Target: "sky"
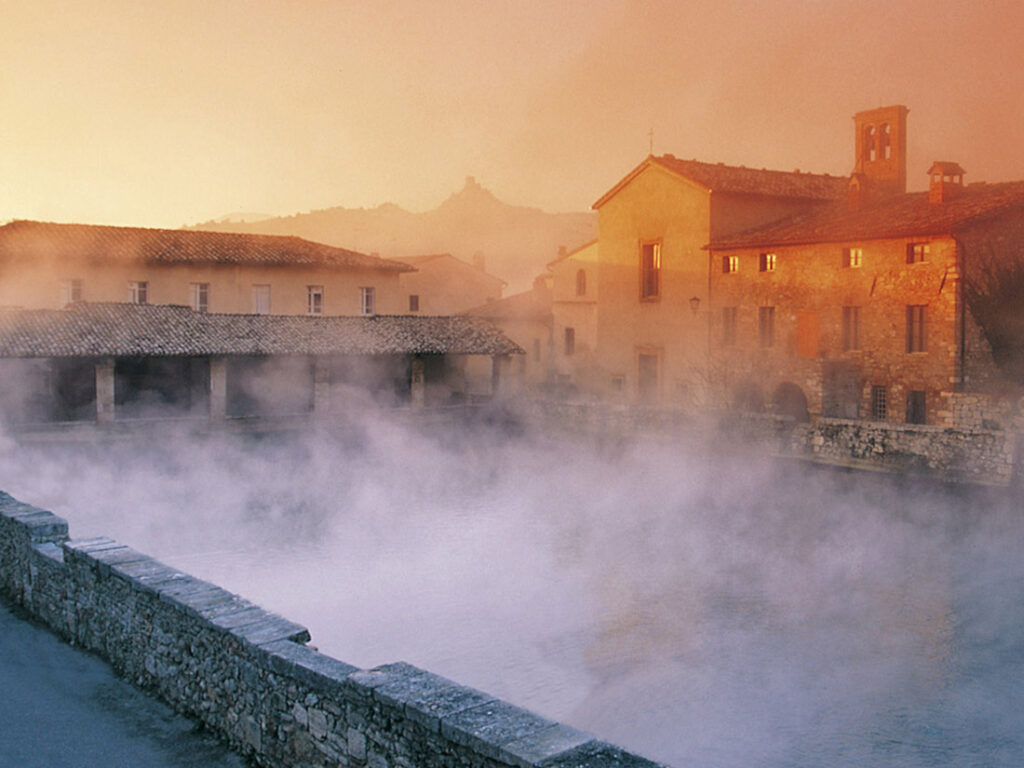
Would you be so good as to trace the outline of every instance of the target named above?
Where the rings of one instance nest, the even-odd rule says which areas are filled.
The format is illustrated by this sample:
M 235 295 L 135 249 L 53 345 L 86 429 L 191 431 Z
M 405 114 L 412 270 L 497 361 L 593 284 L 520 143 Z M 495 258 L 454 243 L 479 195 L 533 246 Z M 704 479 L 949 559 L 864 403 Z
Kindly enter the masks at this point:
M 764 0 L 514 0 L 174 0 L 0 0 L 0 222 L 16 218 L 177 228 L 237 211 L 282 215 L 335 206 L 374 207 L 387 201 L 418 212 L 436 207 L 471 175 L 503 201 L 556 212 L 585 210 L 650 152 L 739 165 L 847 174 L 853 169 L 853 113 L 896 102 L 909 106 L 908 175 L 911 188 L 923 188 L 931 160 L 952 160 L 966 168 L 968 181 L 1024 179 L 1024 56 L 1019 45 L 1024 5 L 1016 0 Z

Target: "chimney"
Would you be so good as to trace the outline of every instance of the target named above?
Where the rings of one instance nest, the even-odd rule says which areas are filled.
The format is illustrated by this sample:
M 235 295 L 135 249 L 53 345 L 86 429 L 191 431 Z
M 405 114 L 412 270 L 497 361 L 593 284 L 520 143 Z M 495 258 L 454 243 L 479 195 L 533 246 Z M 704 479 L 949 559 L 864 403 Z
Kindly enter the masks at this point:
M 929 203 L 934 204 L 941 204 L 959 196 L 963 189 L 963 176 L 965 172 L 956 162 L 935 161 L 928 171 L 930 179 L 929 192 Z

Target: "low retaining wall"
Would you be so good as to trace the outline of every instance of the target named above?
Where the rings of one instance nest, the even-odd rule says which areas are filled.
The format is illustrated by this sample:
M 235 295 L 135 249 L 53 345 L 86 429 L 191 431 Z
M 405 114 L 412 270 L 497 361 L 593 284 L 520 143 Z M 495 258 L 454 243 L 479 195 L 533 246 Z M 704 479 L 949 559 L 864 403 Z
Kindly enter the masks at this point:
M 307 647 L 309 631 L 214 585 L 204 582 L 107 538 L 70 540 L 66 520 L 0 493 L 0 590 L 71 642 L 99 653 L 124 677 L 199 720 L 256 763 L 269 766 L 369 766 L 373 768 L 531 766 L 542 768 L 653 768 L 656 764 L 585 734 L 402 662 L 363 671 Z
M 908 474 L 927 475 L 949 482 L 1007 486 L 1014 479 L 1015 433 L 1002 430 L 961 429 L 916 425 L 898 425 L 870 422 L 820 418 L 809 424 L 796 424 L 788 437 L 784 450 L 793 455 L 836 464 Z

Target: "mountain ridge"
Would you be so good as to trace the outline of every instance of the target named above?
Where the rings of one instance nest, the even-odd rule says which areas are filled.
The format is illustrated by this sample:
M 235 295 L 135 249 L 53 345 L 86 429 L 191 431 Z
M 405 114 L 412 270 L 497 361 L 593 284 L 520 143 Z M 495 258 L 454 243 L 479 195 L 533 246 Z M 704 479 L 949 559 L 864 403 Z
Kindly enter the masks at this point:
M 374 208 L 352 209 L 338 206 L 253 221 L 214 220 L 188 226 L 184 229 L 261 234 L 292 235 L 387 258 L 446 252 L 467 261 L 482 253 L 486 261 L 486 270 L 508 282 L 508 293 L 526 289 L 563 245 L 570 250 L 597 237 L 597 220 L 595 212 L 548 213 L 536 208 L 504 203 L 470 176 L 461 190 L 455 192 L 434 209 L 419 213 L 410 212 L 393 203 L 385 202 Z

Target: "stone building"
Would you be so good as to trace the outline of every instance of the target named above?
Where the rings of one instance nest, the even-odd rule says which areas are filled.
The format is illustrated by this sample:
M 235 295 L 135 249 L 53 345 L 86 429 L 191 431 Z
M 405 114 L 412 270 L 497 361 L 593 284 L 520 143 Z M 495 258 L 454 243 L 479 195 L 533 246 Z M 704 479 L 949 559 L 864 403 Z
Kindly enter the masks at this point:
M 0 227 L 0 306 L 58 309 L 74 301 L 185 305 L 201 312 L 309 315 L 363 315 L 404 313 L 408 307 L 399 285 L 400 274 L 415 271 L 408 265 L 294 237 L 18 221 Z
M 593 385 L 602 379 L 596 355 L 597 343 L 597 314 L 599 303 L 597 272 L 599 268 L 599 248 L 596 240 L 569 252 L 562 252 L 558 258 L 548 264 L 552 285 L 552 370 L 558 380 L 573 383 L 585 395 L 593 393 Z
M 472 264 L 448 254 L 439 254 L 403 257 L 393 259 L 415 269 L 400 274 L 399 283 L 406 305 L 402 310 L 411 314 L 434 315 L 447 315 L 460 313 L 490 301 L 500 299 L 506 284 L 504 280 L 485 271 L 483 256 L 477 257 Z
M 755 229 L 711 237 L 711 370 L 722 397 L 730 407 L 756 410 L 766 407 L 802 419 L 816 415 L 903 423 L 977 427 L 994 417 L 988 398 L 997 376 L 990 349 L 963 298 L 964 281 L 990 244 L 1024 240 L 1024 182 L 964 185 L 963 170 L 955 163 L 937 162 L 929 170 L 929 191 L 906 193 L 906 107 L 893 106 L 856 114 L 855 166 L 845 203 Z
M 592 348 L 589 352 L 588 377 L 575 383 L 596 396 L 640 404 L 691 405 L 703 401 L 708 387 L 709 262 L 705 244 L 713 240 L 819 207 L 847 195 L 847 179 L 827 175 L 746 168 L 679 159 L 671 155 L 649 156 L 592 205 L 600 216 L 596 262 L 564 273 L 569 285 L 564 290 L 556 276 L 555 295 L 574 294 L 578 270 L 584 269 L 587 293 L 593 293 Z
M 196 312 L 187 307 L 76 303 L 63 310 L 0 310 L 0 374 L 4 382 L 0 408 L 7 424 L 37 425 L 153 418 L 210 421 L 256 417 L 333 416 L 362 413 L 371 408 L 442 406 L 467 399 L 467 368 L 474 359 L 488 361 L 490 395 L 500 384 L 502 372 L 510 368 L 509 357 L 522 351 L 488 322 L 466 317 L 375 316 L 371 317 L 312 317 L 277 315 L 237 315 Z

